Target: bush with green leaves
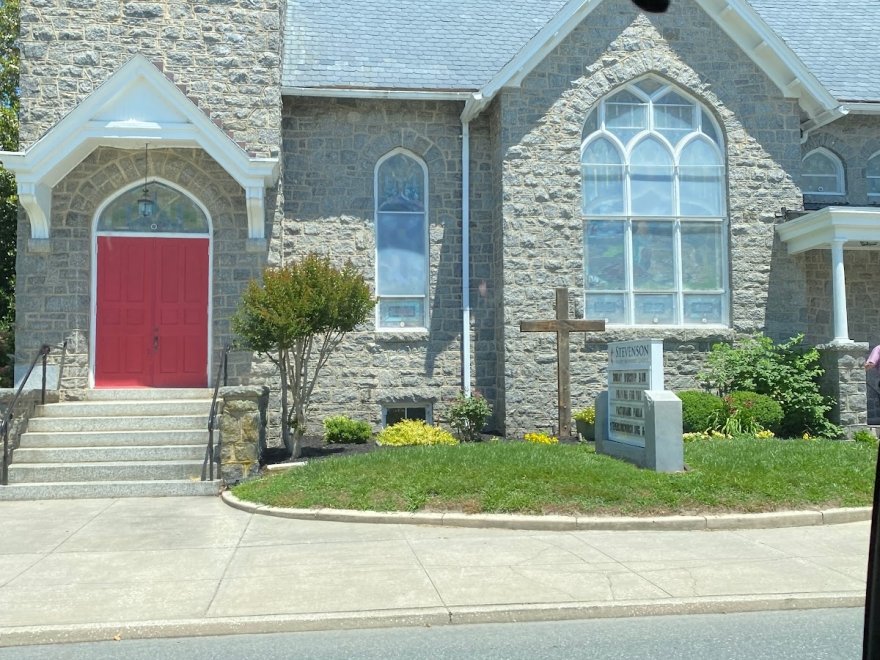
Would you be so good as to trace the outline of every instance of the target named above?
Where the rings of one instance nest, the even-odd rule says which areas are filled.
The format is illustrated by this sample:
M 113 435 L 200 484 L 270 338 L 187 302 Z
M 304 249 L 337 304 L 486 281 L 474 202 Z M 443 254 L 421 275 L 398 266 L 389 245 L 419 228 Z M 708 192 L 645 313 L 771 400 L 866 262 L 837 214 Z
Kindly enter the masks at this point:
M 784 417 L 784 413 L 781 405 L 769 396 L 753 392 L 736 391 L 729 394 L 723 398 L 726 408 L 726 415 L 728 419 L 735 418 L 743 432 L 754 434 L 762 430 L 768 430 L 776 434 Z
M 455 445 L 459 442 L 452 434 L 438 427 L 428 425 L 422 420 L 407 419 L 399 422 L 382 430 L 377 437 L 377 444 L 384 446 L 448 445 Z
M 700 433 L 714 428 L 720 415 L 725 412 L 725 404 L 721 397 L 712 393 L 698 390 L 690 390 L 677 393 L 678 398 L 682 401 L 682 414 L 683 432 L 688 433 Z
M 723 396 L 737 390 L 755 392 L 769 396 L 782 406 L 783 418 L 779 426 L 780 436 L 800 436 L 806 432 L 813 436 L 840 437 L 841 429 L 827 419 L 826 415 L 833 405 L 833 400 L 820 394 L 819 379 L 824 372 L 819 363 L 819 353 L 815 348 L 802 347 L 803 335 L 798 335 L 778 345 L 769 337 L 759 336 L 747 338 L 734 347 L 728 344 L 715 344 L 708 357 L 705 369 L 699 375 L 700 380 Z
M 323 420 L 324 434 L 324 441 L 330 444 L 364 444 L 369 440 L 372 434 L 372 430 L 368 422 L 360 420 L 355 420 L 343 415 L 327 417 Z
M 879 441 L 877 437 L 872 431 L 865 429 L 861 429 L 854 432 L 852 436 L 852 440 L 858 442 L 863 442 L 868 443 L 875 444 Z
M 480 395 L 466 397 L 460 393 L 454 404 L 449 409 L 449 423 L 460 440 L 464 442 L 480 441 L 480 434 L 491 413 L 491 408 L 486 400 Z

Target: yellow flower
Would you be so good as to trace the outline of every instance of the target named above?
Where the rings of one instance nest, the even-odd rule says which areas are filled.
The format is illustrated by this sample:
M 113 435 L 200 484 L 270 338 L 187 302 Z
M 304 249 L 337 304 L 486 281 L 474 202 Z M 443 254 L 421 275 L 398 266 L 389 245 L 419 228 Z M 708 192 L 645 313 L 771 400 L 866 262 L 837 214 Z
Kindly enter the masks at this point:
M 559 438 L 542 433 L 526 433 L 524 436 L 525 441 L 538 444 L 557 444 Z

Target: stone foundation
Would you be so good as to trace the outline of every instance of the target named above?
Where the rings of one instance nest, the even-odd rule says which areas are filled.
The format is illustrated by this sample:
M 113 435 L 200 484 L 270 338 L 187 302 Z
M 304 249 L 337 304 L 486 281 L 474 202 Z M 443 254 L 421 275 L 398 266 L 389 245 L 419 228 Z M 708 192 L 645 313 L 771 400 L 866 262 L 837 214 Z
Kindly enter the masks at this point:
M 816 346 L 821 355 L 820 363 L 825 372 L 820 383 L 823 395 L 831 396 L 836 402 L 829 415 L 831 421 L 843 427 L 847 437 L 851 437 L 854 432 L 866 426 L 868 420 L 866 379 L 863 365 L 867 354 L 867 344 L 862 342 L 854 342 L 846 344 L 828 344 Z

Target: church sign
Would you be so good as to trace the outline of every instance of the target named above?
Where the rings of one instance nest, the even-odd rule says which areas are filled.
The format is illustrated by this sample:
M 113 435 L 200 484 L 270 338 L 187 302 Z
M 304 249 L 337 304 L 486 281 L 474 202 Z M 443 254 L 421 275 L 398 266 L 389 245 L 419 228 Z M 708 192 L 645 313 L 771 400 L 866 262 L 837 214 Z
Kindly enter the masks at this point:
M 645 448 L 646 421 L 646 407 L 645 390 L 663 390 L 662 340 L 649 339 L 609 343 L 608 382 L 608 438 L 612 441 Z

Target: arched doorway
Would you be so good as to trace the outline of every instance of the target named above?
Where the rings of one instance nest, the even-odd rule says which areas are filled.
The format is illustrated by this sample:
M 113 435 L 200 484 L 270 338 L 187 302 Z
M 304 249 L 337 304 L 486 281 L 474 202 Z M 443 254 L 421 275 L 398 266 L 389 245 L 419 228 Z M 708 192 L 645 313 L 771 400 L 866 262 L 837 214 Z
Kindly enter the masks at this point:
M 182 191 L 165 182 L 153 181 L 147 186 L 134 186 L 104 203 L 96 215 L 93 250 L 92 325 L 91 370 L 94 387 L 205 387 L 208 381 L 211 249 L 210 218 L 204 206 Z

